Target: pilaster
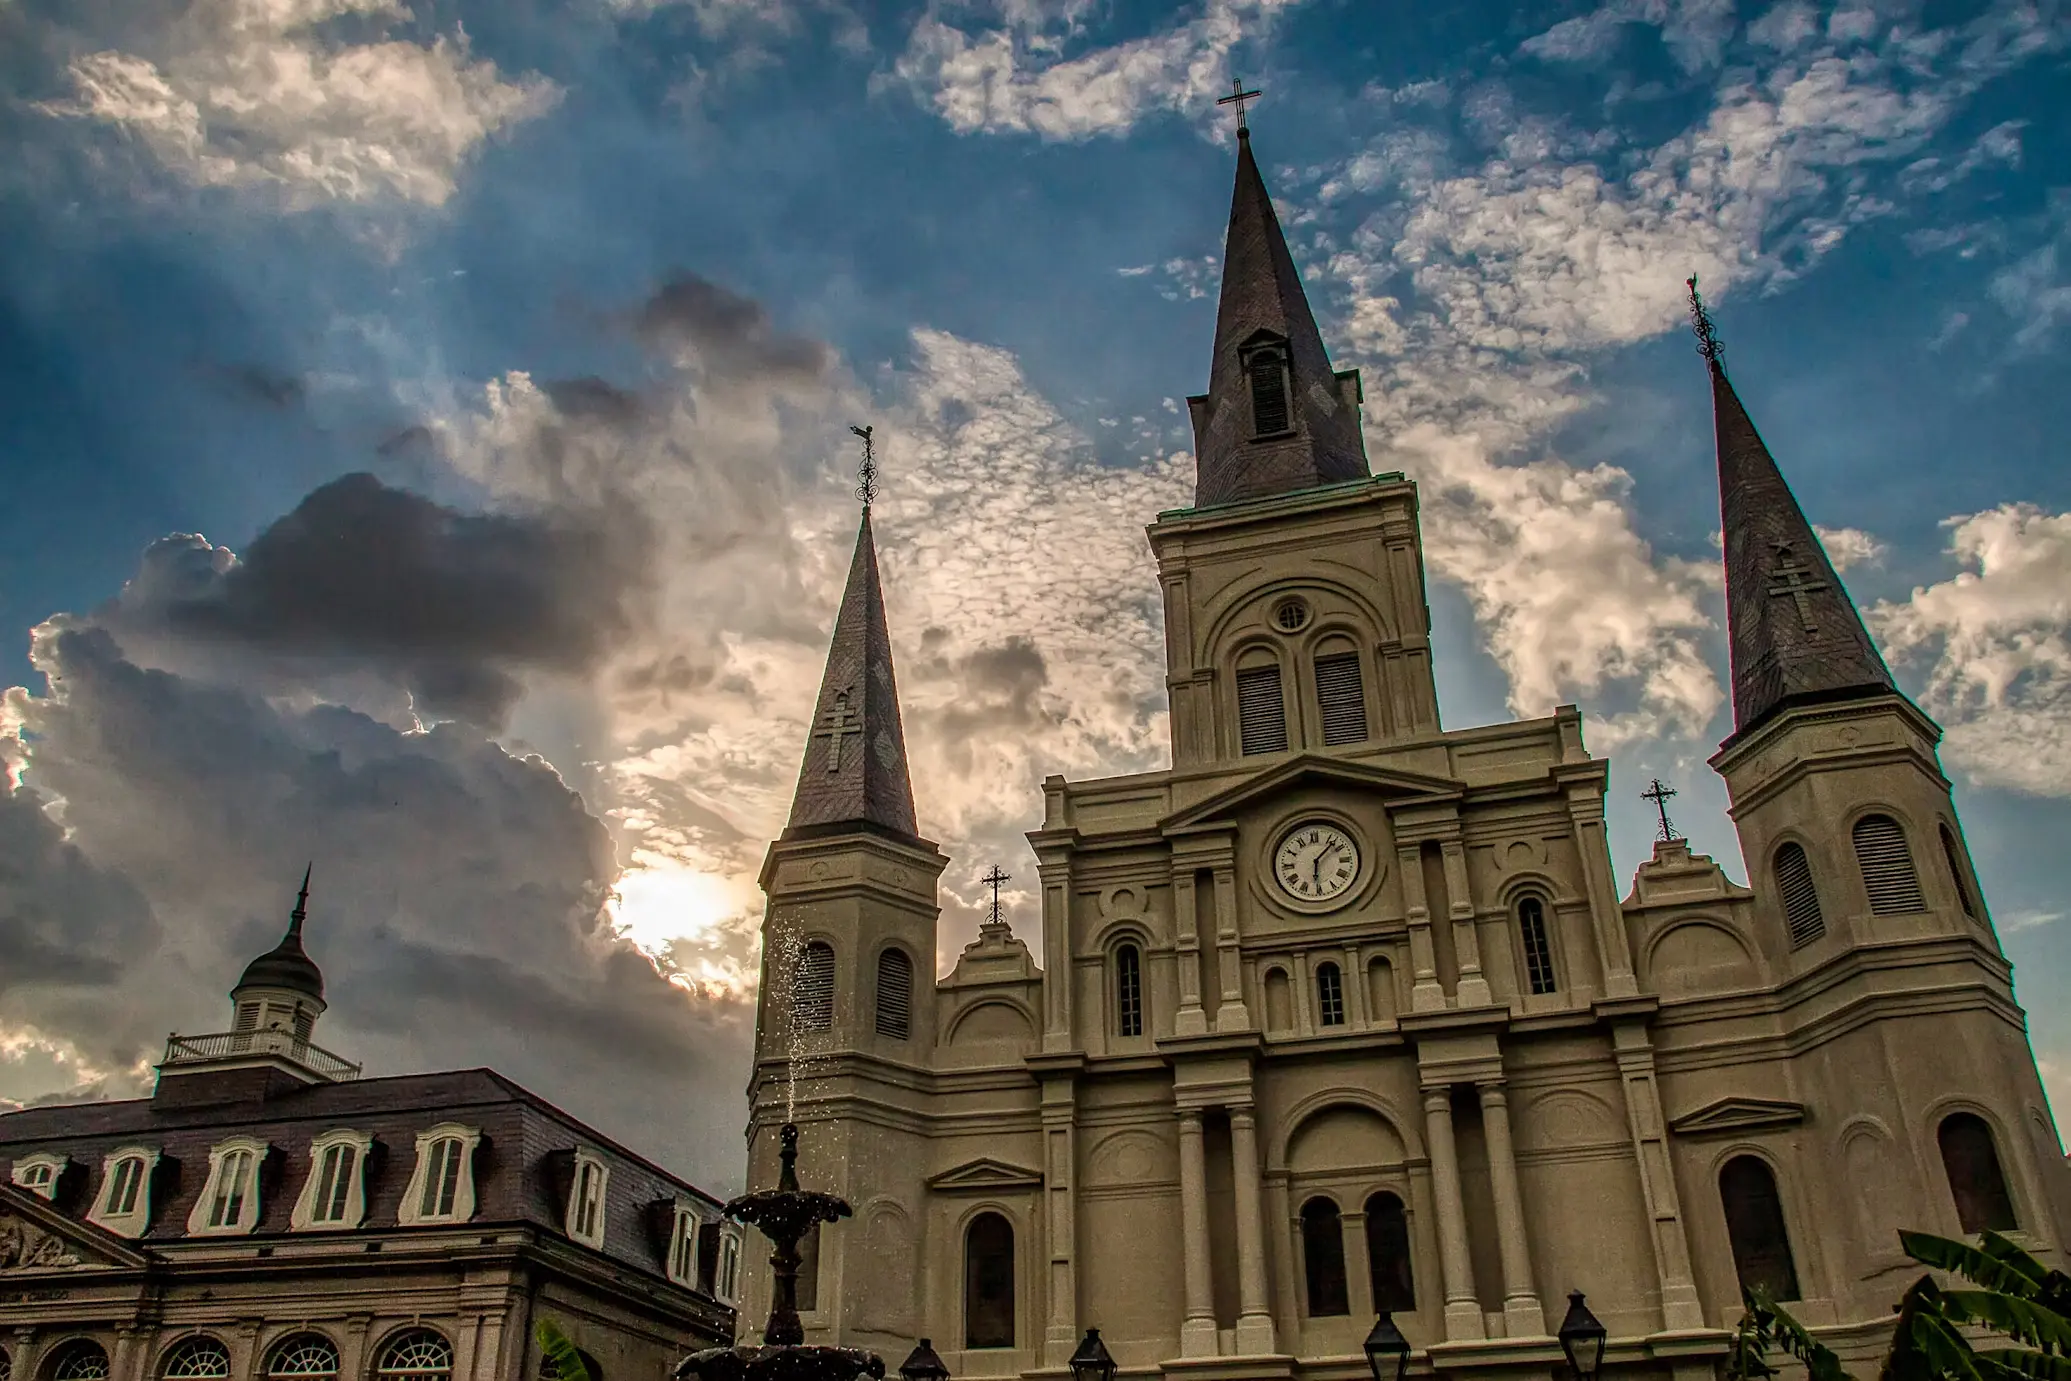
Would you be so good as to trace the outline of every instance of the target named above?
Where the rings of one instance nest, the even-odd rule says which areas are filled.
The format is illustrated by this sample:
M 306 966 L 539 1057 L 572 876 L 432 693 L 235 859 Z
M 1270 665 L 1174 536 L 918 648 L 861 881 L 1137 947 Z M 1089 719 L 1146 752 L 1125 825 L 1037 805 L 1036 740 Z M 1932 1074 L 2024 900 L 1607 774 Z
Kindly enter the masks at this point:
M 1687 1235 L 1681 1217 L 1651 1041 L 1646 1026 L 1654 1004 L 1649 1000 L 1627 1005 L 1625 1011 L 1598 1009 L 1613 1019 L 1613 1038 L 1645 1206 L 1650 1220 L 1650 1235 L 1660 1288 L 1664 1328 L 1671 1331 L 1704 1328 L 1703 1314 L 1694 1284 Z
M 1038 1070 L 1041 1081 L 1041 1123 L 1044 1151 L 1044 1237 L 1048 1251 L 1047 1290 L 1048 1310 L 1041 1350 L 1041 1364 L 1047 1368 L 1063 1368 L 1077 1343 L 1076 1234 L 1076 1080 L 1071 1069 Z

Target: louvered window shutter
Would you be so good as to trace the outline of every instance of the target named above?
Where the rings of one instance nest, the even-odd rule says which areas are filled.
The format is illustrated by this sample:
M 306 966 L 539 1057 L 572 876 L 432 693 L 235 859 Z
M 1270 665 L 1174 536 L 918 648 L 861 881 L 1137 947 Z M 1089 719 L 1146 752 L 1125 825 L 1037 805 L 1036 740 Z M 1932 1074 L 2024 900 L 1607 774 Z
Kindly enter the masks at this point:
M 1792 947 L 1798 949 L 1823 937 L 1826 930 L 1817 890 L 1804 849 L 1793 841 L 1778 849 L 1774 863 L 1774 876 L 1785 917 Z
M 1241 752 L 1246 755 L 1285 751 L 1288 745 L 1280 667 L 1274 665 L 1238 671 L 1237 678 L 1240 719 Z
M 792 1016 L 794 1029 L 806 1031 L 824 1031 L 831 1028 L 833 1011 L 834 955 L 832 948 L 823 942 L 816 941 L 808 944 L 798 964 L 794 979 Z
M 910 1013 L 913 967 L 910 958 L 900 949 L 887 949 L 880 954 L 878 965 L 875 1028 L 878 1035 L 904 1040 L 910 1035 Z
M 1267 436 L 1289 430 L 1289 412 L 1286 375 L 1279 355 L 1267 352 L 1252 357 L 1249 369 L 1254 415 L 1254 434 L 1260 436 Z
M 1926 909 L 1911 854 L 1902 828 L 1891 816 L 1873 815 L 1861 819 L 1853 829 L 1854 848 L 1873 914 L 1912 914 Z
M 1359 743 L 1367 738 L 1367 722 L 1360 663 L 1358 653 L 1342 653 L 1317 658 L 1315 662 L 1316 685 L 1322 714 L 1324 744 L 1331 746 Z

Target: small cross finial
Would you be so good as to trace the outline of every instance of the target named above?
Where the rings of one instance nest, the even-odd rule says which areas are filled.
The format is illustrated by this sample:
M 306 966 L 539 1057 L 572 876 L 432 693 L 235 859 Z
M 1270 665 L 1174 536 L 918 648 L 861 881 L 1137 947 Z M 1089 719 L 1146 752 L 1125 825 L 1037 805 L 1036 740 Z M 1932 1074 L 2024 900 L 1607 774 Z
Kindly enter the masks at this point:
M 1002 924 L 1000 897 L 1000 887 L 1011 879 L 1011 875 L 1005 872 L 995 863 L 980 880 L 992 889 L 989 924 L 997 926 Z
M 859 470 L 859 482 L 854 492 L 867 511 L 871 506 L 877 494 L 877 469 L 874 459 L 873 426 L 863 426 L 851 425 L 850 431 L 863 440 L 864 457 Z
M 1641 793 L 1642 798 L 1653 802 L 1659 815 L 1659 839 L 1665 841 L 1677 838 L 1666 809 L 1666 801 L 1679 793 L 1656 777 L 1651 781 L 1649 789 Z
M 1698 289 L 1698 278 L 1694 273 L 1687 281 L 1689 306 L 1693 331 L 1699 342 L 1699 354 L 1723 370 L 1724 348 L 1715 331 L 1714 325 Z
M 1234 105 L 1238 119 L 1237 130 L 1240 136 L 1248 134 L 1248 126 L 1246 114 L 1246 102 L 1259 97 L 1261 93 L 1256 89 L 1246 90 L 1241 77 L 1232 80 L 1232 94 L 1218 100 L 1217 105 Z

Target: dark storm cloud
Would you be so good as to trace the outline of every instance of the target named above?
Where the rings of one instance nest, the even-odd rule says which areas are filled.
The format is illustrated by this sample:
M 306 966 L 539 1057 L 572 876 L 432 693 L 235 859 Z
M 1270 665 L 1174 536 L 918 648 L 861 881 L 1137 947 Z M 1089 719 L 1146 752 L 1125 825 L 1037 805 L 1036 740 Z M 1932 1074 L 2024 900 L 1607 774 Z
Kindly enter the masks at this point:
M 684 273 L 661 285 L 633 315 L 634 333 L 651 348 L 666 351 L 690 347 L 709 365 L 723 372 L 785 377 L 801 381 L 821 378 L 829 366 L 832 352 L 823 342 L 776 331 L 763 304 L 693 274 Z
M 166 1030 L 213 1030 L 228 1017 L 222 996 L 247 960 L 277 938 L 303 859 L 316 860 L 307 943 L 326 974 L 330 1004 L 317 1039 L 379 1073 L 490 1064 L 634 1145 L 708 1178 L 731 1171 L 736 1118 L 713 1119 L 702 1108 L 737 1105 L 749 1013 L 745 1004 L 688 993 L 612 933 L 605 907 L 618 868 L 606 827 L 542 759 L 514 755 L 459 723 L 408 733 L 332 704 L 293 709 L 233 687 L 134 664 L 106 629 L 47 625 L 35 651 L 52 693 L 14 698 L 28 732 L 26 770 L 47 798 L 60 801 L 76 846 L 67 845 L 27 789 L 0 800 L 0 945 L 36 957 L 41 983 L 0 982 L 0 1019 L 70 1040 L 100 1069 L 123 1072 L 151 1054 Z M 58 980 L 97 985 L 88 1004 Z
M 499 724 L 521 692 L 519 673 L 536 668 L 576 674 L 594 667 L 636 628 L 638 599 L 648 581 L 646 525 L 628 513 L 605 515 L 465 514 L 362 473 L 321 486 L 257 537 L 237 561 L 197 537 L 168 537 L 148 548 L 138 578 L 97 619 L 121 633 L 233 647 L 272 657 L 308 659 L 379 670 L 406 686 L 426 712 Z
M 950 662 L 938 656 L 924 658 L 917 669 L 920 677 L 949 679 L 957 688 L 956 698 L 936 716 L 936 729 L 947 743 L 955 745 L 986 734 L 1025 731 L 1054 726 L 1060 719 L 1058 706 L 1048 701 L 1049 670 L 1042 652 L 1027 638 L 1013 637 L 1001 644 L 984 646 Z M 940 630 L 929 629 L 923 636 L 923 650 L 943 640 L 929 637 Z
M 613 426 L 630 426 L 642 420 L 647 410 L 640 396 L 595 375 L 574 378 L 542 381 L 540 386 L 560 414 L 567 418 Z
M 306 386 L 300 377 L 278 371 L 262 365 L 246 363 L 207 365 L 207 373 L 233 395 L 244 401 L 272 409 L 285 410 L 299 407 L 306 396 Z

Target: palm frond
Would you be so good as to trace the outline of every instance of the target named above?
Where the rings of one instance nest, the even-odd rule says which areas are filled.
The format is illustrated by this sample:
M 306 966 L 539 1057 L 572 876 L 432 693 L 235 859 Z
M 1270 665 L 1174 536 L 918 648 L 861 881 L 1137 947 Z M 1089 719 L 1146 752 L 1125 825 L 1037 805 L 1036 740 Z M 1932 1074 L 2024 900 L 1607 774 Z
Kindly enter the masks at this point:
M 1974 1354 L 1983 1367 L 1999 1369 L 2003 1381 L 2071 1381 L 2071 1359 L 2026 1349 L 2005 1348 L 1980 1351 Z
M 1924 1265 L 1953 1274 L 1981 1287 L 2026 1299 L 2038 1298 L 2046 1272 L 2034 1258 L 1998 1234 L 1984 1233 L 1982 1246 L 1928 1234 L 1900 1231 L 1899 1239 L 1907 1255 Z
M 1941 1294 L 1941 1313 L 1955 1323 L 1969 1323 L 1986 1327 L 2035 1348 L 2062 1356 L 2071 1355 L 2071 1321 L 2031 1300 L 1996 1290 L 1951 1290 Z

